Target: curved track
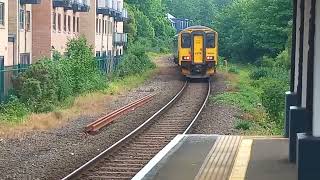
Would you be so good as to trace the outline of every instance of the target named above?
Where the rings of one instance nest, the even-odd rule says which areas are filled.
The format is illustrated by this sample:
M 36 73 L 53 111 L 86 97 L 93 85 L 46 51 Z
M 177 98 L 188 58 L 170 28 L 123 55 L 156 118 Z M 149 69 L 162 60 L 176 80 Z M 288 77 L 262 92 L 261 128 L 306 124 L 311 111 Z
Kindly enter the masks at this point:
M 178 92 L 174 98 L 167 104 L 151 117 L 135 130 L 109 148 L 87 163 L 63 179 L 131 179 L 141 169 L 162 149 L 178 134 L 187 133 L 197 119 L 208 99 L 210 92 L 210 82 L 204 83 L 190 83 L 186 82 L 182 89 Z M 189 117 L 194 117 L 193 119 Z

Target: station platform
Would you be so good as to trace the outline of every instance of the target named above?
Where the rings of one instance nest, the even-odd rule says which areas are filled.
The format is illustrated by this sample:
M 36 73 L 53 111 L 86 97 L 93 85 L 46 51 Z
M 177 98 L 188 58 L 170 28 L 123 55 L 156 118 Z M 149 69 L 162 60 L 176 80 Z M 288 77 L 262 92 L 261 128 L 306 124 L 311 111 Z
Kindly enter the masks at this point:
M 297 179 L 296 168 L 294 164 L 290 164 L 288 160 L 288 140 L 284 138 L 266 137 L 221 136 L 216 135 L 178 135 L 143 168 L 132 180 L 191 180 L 195 179 L 200 180 L 285 180 L 293 180 Z

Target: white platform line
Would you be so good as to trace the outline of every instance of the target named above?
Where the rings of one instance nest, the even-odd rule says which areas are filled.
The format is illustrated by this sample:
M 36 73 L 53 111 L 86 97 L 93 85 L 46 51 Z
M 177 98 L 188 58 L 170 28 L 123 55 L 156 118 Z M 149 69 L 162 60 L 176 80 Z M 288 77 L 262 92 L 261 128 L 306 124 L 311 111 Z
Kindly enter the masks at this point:
M 132 179 L 133 180 L 140 180 L 146 176 L 157 164 L 161 159 L 167 155 L 167 153 L 181 141 L 181 139 L 185 137 L 184 135 L 178 135 L 168 144 L 154 157 L 149 161 L 147 165 L 136 174 Z

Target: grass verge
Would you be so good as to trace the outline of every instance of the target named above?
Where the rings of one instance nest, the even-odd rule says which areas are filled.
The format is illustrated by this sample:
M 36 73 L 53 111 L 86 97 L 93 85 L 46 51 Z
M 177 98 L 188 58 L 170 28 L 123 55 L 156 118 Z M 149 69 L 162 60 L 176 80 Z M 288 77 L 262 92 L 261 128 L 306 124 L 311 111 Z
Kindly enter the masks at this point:
M 234 125 L 234 127 L 240 131 L 244 135 L 278 135 L 282 134 L 282 124 L 270 120 L 266 111 L 265 107 L 263 107 L 261 97 L 262 89 L 254 85 L 253 81 L 250 77 L 251 67 L 244 67 L 232 66 L 232 70 L 224 73 L 227 79 L 226 83 L 230 86 L 226 92 L 210 97 L 210 103 L 219 103 L 233 106 L 241 111 L 239 117 L 235 117 L 238 119 Z
M 78 118 L 82 116 L 96 116 L 106 111 L 106 104 L 112 102 L 112 100 L 116 98 L 116 96 L 127 92 L 132 89 L 140 85 L 150 78 L 157 72 L 157 68 L 153 69 L 150 69 L 140 74 L 131 75 L 120 78 L 116 78 L 112 79 L 109 83 L 107 88 L 103 90 L 89 93 L 83 94 L 77 97 L 72 97 L 67 100 L 59 107 L 55 108 L 55 110 L 51 112 L 45 113 L 25 113 L 28 115 L 22 116 L 17 120 L 15 121 L 0 121 L 0 138 L 18 137 L 26 132 L 35 131 L 43 131 L 54 128 L 63 126 L 69 121 Z M 152 59 L 161 57 L 163 55 L 156 54 L 152 54 Z

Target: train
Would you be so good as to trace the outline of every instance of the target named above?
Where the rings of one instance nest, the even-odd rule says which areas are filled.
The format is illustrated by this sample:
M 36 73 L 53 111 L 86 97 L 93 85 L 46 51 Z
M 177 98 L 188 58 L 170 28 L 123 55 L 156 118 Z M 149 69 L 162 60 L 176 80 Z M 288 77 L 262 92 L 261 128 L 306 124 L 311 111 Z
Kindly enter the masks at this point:
M 174 62 L 178 65 L 182 75 L 187 78 L 193 79 L 200 78 L 209 78 L 216 74 L 217 69 L 218 57 L 218 33 L 212 29 L 204 26 L 192 26 L 183 30 L 176 35 L 174 39 Z

